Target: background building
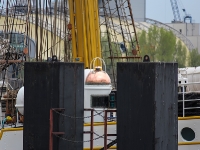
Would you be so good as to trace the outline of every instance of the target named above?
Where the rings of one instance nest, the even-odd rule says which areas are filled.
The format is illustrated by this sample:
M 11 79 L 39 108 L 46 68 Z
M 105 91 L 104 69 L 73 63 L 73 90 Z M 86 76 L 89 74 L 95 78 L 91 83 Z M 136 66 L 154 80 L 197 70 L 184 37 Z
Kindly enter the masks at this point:
M 166 24 L 168 25 L 180 32 L 180 34 L 182 34 L 188 38 L 191 42 L 196 50 L 197 48 L 199 53 L 200 53 L 200 24 L 198 23 L 169 23 L 171 24 Z

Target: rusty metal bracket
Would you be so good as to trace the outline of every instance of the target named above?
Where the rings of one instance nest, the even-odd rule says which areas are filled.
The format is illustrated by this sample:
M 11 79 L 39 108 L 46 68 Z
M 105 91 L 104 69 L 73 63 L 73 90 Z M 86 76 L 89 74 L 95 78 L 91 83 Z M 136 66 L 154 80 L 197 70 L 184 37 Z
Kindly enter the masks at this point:
M 66 109 L 62 108 L 54 108 L 50 109 L 50 124 L 49 139 L 49 150 L 53 150 L 53 136 L 56 135 L 63 135 L 66 133 L 64 132 L 53 132 L 53 111 L 63 111 Z

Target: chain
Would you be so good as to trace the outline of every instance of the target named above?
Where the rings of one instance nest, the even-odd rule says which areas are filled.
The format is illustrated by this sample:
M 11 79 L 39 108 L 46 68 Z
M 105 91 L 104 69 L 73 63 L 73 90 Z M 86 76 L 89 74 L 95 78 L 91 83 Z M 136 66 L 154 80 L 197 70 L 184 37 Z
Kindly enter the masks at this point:
M 116 121 L 116 118 L 114 117 L 107 117 L 107 120 L 110 121 Z M 101 116 L 105 121 L 105 117 L 103 115 L 99 114 L 99 116 Z M 94 111 L 97 113 L 98 113 L 95 109 Z
M 73 119 L 80 119 L 87 118 L 91 118 L 91 116 L 81 117 L 77 117 L 64 114 L 59 112 L 55 110 L 53 111 L 56 112 L 56 113 L 65 117 L 67 117 Z M 100 112 L 98 112 L 94 110 L 96 113 L 96 114 L 92 116 L 98 116 L 99 115 L 103 117 L 104 118 L 101 114 L 105 111 L 104 110 Z
M 54 135 L 57 137 L 61 139 L 69 142 L 80 143 L 84 143 L 94 141 L 104 137 L 102 134 L 102 136 L 98 136 L 98 137 L 91 140 L 81 141 L 76 141 L 65 138 L 57 135 Z
M 78 143 L 85 143 L 97 140 L 105 137 L 103 136 L 105 135 L 101 135 L 101 136 L 98 134 L 94 132 L 94 133 L 97 137 L 91 140 L 81 141 L 76 141 L 69 139 L 68 139 L 65 137 L 63 137 L 56 135 L 55 136 L 61 139 L 69 142 Z M 112 142 L 115 140 L 107 139 L 107 140 Z
M 103 139 L 104 135 L 100 136 L 100 135 L 94 132 L 95 135 L 99 137 L 102 137 Z M 107 140 L 112 142 L 114 140 L 111 139 L 107 139 Z
M 105 120 L 104 116 L 100 114 L 103 114 L 101 113 L 98 115 L 100 116 L 104 119 L 102 120 Z M 94 110 L 97 115 L 99 113 L 95 110 Z M 103 111 L 104 113 L 104 110 Z
M 100 135 L 94 132 L 93 132 L 95 136 L 96 134 L 97 138 L 95 138 L 92 140 L 80 141 L 76 141 L 69 139 L 68 139 L 65 137 L 63 137 L 56 135 L 55 136 L 61 139 L 69 142 L 80 143 L 90 142 L 96 140 L 101 139 L 99 138 L 104 138 L 104 135 Z M 81 117 L 76 117 L 64 114 L 59 112 L 55 110 L 53 111 L 56 112 L 56 113 L 65 117 L 71 118 L 74 119 L 80 119 L 87 118 L 91 118 L 91 116 Z M 97 112 L 94 108 L 94 111 L 96 114 L 92 116 L 97 116 L 98 115 L 102 117 L 104 119 L 105 119 L 103 115 L 101 115 L 104 111 L 104 110 L 100 112 Z M 106 140 L 113 142 L 115 140 L 109 139 Z
M 91 118 L 91 116 L 81 117 L 76 117 L 64 114 L 59 112 L 55 110 L 53 111 L 60 115 L 66 117 L 73 119 L 78 119 Z M 96 116 L 100 116 L 104 119 L 102 120 L 105 120 L 105 117 L 101 114 L 105 111 L 104 110 L 100 112 L 97 112 L 94 108 L 94 112 L 97 114 L 93 115 L 93 117 Z M 117 119 L 111 118 L 110 119 L 110 120 L 114 121 L 115 120 Z M 108 120 L 109 120 L 109 119 L 108 119 Z
M 78 119 L 91 118 L 91 116 L 81 117 L 76 117 L 64 114 L 59 112 L 55 110 L 54 111 L 54 112 L 62 116 L 67 117 L 73 119 Z M 93 117 L 96 116 L 100 116 L 104 119 L 102 120 L 105 120 L 105 117 L 101 114 L 105 111 L 104 110 L 100 112 L 97 112 L 94 108 L 94 112 L 97 114 L 93 115 Z

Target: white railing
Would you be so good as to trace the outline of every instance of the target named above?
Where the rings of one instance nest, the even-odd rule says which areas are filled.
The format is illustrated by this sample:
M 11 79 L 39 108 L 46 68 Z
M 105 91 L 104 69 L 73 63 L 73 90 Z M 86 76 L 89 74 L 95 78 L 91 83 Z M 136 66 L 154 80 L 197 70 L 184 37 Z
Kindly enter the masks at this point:
M 200 82 L 193 82 L 189 83 L 186 83 L 180 84 L 177 86 L 182 88 L 182 92 L 178 92 L 178 94 L 182 94 L 182 98 L 184 98 L 182 100 L 178 100 L 178 103 L 182 102 L 183 106 L 182 105 L 183 109 L 183 117 L 185 117 L 185 110 L 192 109 L 200 109 L 200 107 L 185 107 L 185 102 L 200 101 L 200 99 L 196 98 L 198 99 L 185 99 L 185 94 L 194 93 L 199 93 L 200 95 L 200 91 L 188 91 L 188 87 L 186 90 L 186 86 L 197 84 L 200 84 Z

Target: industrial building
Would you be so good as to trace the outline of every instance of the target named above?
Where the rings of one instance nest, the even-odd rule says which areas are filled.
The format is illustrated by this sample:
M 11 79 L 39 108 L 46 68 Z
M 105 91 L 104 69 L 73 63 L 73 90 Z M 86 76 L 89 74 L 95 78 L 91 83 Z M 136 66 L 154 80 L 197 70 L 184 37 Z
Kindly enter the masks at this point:
M 198 23 L 168 23 L 170 24 L 166 24 L 168 25 L 176 30 L 180 32 L 180 34 L 183 34 L 192 44 L 194 48 L 194 49 L 198 49 L 199 54 L 200 52 L 200 24 Z
M 174 19 L 171 23 L 167 23 L 166 25 L 166 29 L 167 28 L 171 27 L 174 33 L 182 40 L 183 40 L 190 50 L 193 49 L 198 49 L 199 54 L 200 52 L 200 23 L 193 23 L 192 18 L 193 17 L 189 15 L 185 12 L 185 15 L 182 21 L 179 13 L 178 6 L 176 0 L 171 0 L 173 15 L 174 13 Z M 131 0 L 133 15 L 136 22 L 146 22 L 150 23 L 146 20 L 150 20 L 146 18 L 146 0 Z M 159 27 L 160 22 L 155 20 L 154 21 L 154 25 L 158 25 Z M 183 11 L 186 11 L 185 8 Z M 188 20 L 189 18 L 189 21 L 185 21 Z M 161 26 L 164 27 L 164 25 Z M 152 17 L 151 19 L 153 19 Z M 181 35 L 178 35 L 179 34 Z

